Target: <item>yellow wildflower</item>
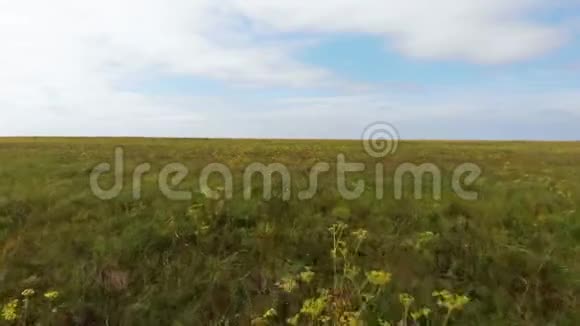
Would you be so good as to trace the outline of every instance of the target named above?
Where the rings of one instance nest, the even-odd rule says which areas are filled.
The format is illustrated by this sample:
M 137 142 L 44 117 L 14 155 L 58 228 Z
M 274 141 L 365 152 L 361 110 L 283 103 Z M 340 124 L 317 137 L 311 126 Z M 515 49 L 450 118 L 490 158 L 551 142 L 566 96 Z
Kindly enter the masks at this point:
M 324 325 L 326 325 L 331 319 L 330 317 L 326 315 L 323 315 L 318 318 L 318 320 Z
M 425 307 L 417 311 L 411 313 L 411 318 L 416 321 L 417 320 L 424 316 L 424 317 L 428 317 L 430 315 L 431 311 L 431 309 Z
M 303 282 L 307 284 L 309 284 L 312 280 L 314 277 L 315 273 L 310 270 L 307 266 L 306 271 L 300 273 L 299 275 L 299 279 Z
M 290 318 L 289 318 L 286 320 L 289 325 L 293 326 L 297 326 L 299 320 L 300 314 L 297 314 Z
M 390 282 L 391 278 L 391 274 L 383 271 L 379 271 L 373 270 L 375 271 L 371 271 L 366 274 L 368 282 L 374 285 L 379 286 L 384 286 Z
M 283 277 L 280 282 L 277 283 L 278 287 L 279 287 L 283 290 L 288 293 L 290 293 L 297 287 L 297 283 L 295 279 L 291 277 Z
M 44 297 L 50 300 L 53 300 L 59 297 L 59 295 L 60 295 L 58 291 L 46 291 L 48 292 L 44 293 Z
M 17 310 L 19 302 L 18 299 L 13 299 L 3 306 L 2 311 L 2 318 L 5 320 L 9 321 L 13 321 L 17 319 Z
M 25 297 L 29 297 L 34 295 L 35 293 L 34 289 L 28 288 L 30 289 L 25 289 L 21 294 Z
M 265 319 L 273 318 L 277 316 L 277 311 L 273 308 L 271 308 L 265 312 L 262 317 Z
M 364 229 L 358 229 L 352 232 L 353 236 L 358 240 L 361 241 L 365 240 L 368 236 L 368 231 Z
M 328 229 L 330 233 L 334 236 L 340 236 L 345 229 L 349 227 L 348 226 L 347 224 L 342 222 L 339 222 L 332 225 Z
M 454 294 L 446 290 L 440 291 L 434 291 L 433 296 L 439 298 L 437 304 L 450 310 L 459 310 L 463 308 L 470 300 L 470 298 L 464 295 Z
M 302 307 L 300 312 L 306 315 L 309 315 L 313 319 L 319 316 L 324 310 L 326 306 L 328 297 L 328 293 L 323 291 L 318 298 L 313 298 L 305 300 Z
M 359 319 L 360 313 L 358 312 L 344 312 L 340 318 L 339 319 L 339 325 L 350 326 L 358 326 L 363 325 L 363 322 Z
M 399 296 L 399 301 L 407 308 L 411 306 L 415 300 L 415 298 L 409 294 L 407 293 L 401 293 Z
M 433 232 L 429 231 L 421 233 L 420 233 L 417 238 L 417 240 L 415 244 L 415 248 L 417 249 L 421 249 L 424 245 L 430 242 L 436 238 L 436 236 Z

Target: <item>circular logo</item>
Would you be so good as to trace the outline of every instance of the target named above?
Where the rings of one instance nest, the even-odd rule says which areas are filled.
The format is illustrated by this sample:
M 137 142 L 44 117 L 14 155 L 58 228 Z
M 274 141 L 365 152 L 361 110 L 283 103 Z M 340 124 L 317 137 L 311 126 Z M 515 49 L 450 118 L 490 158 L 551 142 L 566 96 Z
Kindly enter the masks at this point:
M 380 158 L 395 153 L 397 149 L 399 140 L 399 134 L 396 128 L 388 122 L 375 122 L 366 127 L 362 135 L 363 146 L 367 154 L 375 158 Z

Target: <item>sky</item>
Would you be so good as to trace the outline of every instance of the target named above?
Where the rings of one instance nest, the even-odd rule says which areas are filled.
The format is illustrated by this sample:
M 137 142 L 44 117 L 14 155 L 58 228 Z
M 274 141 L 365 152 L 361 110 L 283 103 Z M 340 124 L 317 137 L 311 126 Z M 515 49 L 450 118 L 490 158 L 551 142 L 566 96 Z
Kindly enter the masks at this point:
M 289 138 L 359 138 L 366 126 L 377 121 L 390 122 L 404 139 L 487 139 L 580 140 L 580 0 L 445 0 L 433 1 L 405 0 L 329 0 L 307 1 L 285 0 L 120 0 L 80 1 L 0 0 L 0 136 L 116 136 Z

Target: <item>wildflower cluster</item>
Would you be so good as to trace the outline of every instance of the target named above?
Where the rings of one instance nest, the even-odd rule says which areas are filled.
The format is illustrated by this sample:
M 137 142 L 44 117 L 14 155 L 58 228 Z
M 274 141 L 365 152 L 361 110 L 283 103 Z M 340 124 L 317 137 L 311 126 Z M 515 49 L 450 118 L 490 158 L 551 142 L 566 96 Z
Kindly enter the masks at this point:
M 306 271 L 301 272 L 298 277 L 300 280 L 301 281 L 307 284 L 308 284 L 311 282 L 315 275 L 315 273 L 311 271 L 312 270 L 308 267 L 306 267 Z
M 431 309 L 426 307 L 424 307 L 416 311 L 410 313 L 412 319 L 416 321 L 423 317 L 426 318 L 431 314 Z
M 412 305 L 415 300 L 415 298 L 409 294 L 407 293 L 401 293 L 399 296 L 399 300 L 402 305 L 406 308 L 408 308 Z
M 436 236 L 433 232 L 429 231 L 427 231 L 419 234 L 418 233 L 417 239 L 415 243 L 415 248 L 418 250 L 422 249 L 424 246 L 432 241 L 436 238 Z
M 358 311 L 348 311 L 343 313 L 341 317 L 340 316 L 338 325 L 351 326 L 356 326 L 363 325 L 363 323 L 360 318 L 360 312 Z
M 44 297 L 48 299 L 49 300 L 54 300 L 58 298 L 59 296 L 59 292 L 57 291 L 49 291 L 45 293 L 44 292 Z
M 320 316 L 326 307 L 329 297 L 327 290 L 322 290 L 317 298 L 312 298 L 305 300 L 300 311 L 300 313 L 308 316 L 314 320 Z
M 364 229 L 360 229 L 353 231 L 352 234 L 358 241 L 362 241 L 366 239 L 367 239 L 368 235 L 368 231 Z
M 355 264 L 357 256 L 362 244 L 370 235 L 366 229 L 358 229 L 347 233 L 348 225 L 342 222 L 337 222 L 328 228 L 332 241 L 330 253 L 333 264 L 333 287 L 318 289 L 317 294 L 303 300 L 299 311 L 285 320 L 288 325 L 300 325 L 304 324 L 319 325 L 337 325 L 352 326 L 365 325 L 365 319 L 372 315 L 370 310 L 374 306 L 373 301 L 377 300 L 392 280 L 392 274 L 384 270 L 378 269 L 361 272 L 361 268 Z M 413 325 L 418 325 L 423 318 L 428 322 L 433 311 L 428 307 L 413 307 L 416 301 L 415 297 L 408 293 L 401 293 L 398 297 L 403 309 L 403 313 L 400 320 L 392 322 L 380 318 L 375 320 L 378 325 L 385 326 L 398 325 L 402 326 Z M 303 271 L 283 277 L 276 285 L 284 292 L 299 294 L 298 289 L 311 291 L 312 287 L 302 289 L 302 285 L 312 283 L 316 275 L 310 267 L 306 267 Z M 447 326 L 452 312 L 462 309 L 470 300 L 467 296 L 454 294 L 446 290 L 433 292 L 433 296 L 437 298 L 437 304 L 447 309 L 442 325 Z M 260 321 L 260 325 L 267 325 L 278 322 L 280 317 L 273 307 L 255 319 Z M 417 248 L 437 237 L 432 232 L 425 232 L 418 235 L 416 239 Z
M 19 300 L 17 299 L 12 299 L 2 307 L 2 317 L 4 320 L 11 321 L 16 320 L 18 316 L 17 313 L 18 308 L 19 304 Z
M 297 288 L 298 284 L 295 278 L 290 276 L 289 276 L 282 278 L 277 284 L 278 287 L 284 291 L 288 293 L 292 292 Z
M 378 286 L 382 287 L 389 283 L 391 280 L 391 274 L 383 271 L 374 270 L 367 273 L 366 276 L 369 283 Z
M 20 293 L 22 297 L 21 299 L 15 298 L 10 300 L 2 306 L 1 312 L 1 316 L 3 320 L 9 321 L 13 321 L 17 320 L 21 318 L 25 320 L 29 311 L 32 298 L 35 296 L 36 292 L 33 288 L 27 288 Z M 44 293 L 43 296 L 50 302 L 56 300 L 60 295 L 58 291 L 51 290 Z
M 448 323 L 451 315 L 453 311 L 460 310 L 470 301 L 469 297 L 462 295 L 454 294 L 446 290 L 439 291 L 435 291 L 432 293 L 433 297 L 437 297 L 438 299 L 437 303 L 438 305 L 447 309 L 447 313 L 443 322 L 443 326 L 446 326 Z
M 270 309 L 266 311 L 263 315 L 263 318 L 267 319 L 272 318 L 277 316 L 277 312 L 274 308 L 270 308 Z
M 434 291 L 432 295 L 438 298 L 437 305 L 444 307 L 448 310 L 452 311 L 453 310 L 459 310 L 463 308 L 470 300 L 468 296 L 462 295 L 454 294 L 446 290 L 440 291 Z
M 319 295 L 316 297 L 306 299 L 303 303 L 301 308 L 299 312 L 292 317 L 287 319 L 286 322 L 290 325 L 299 325 L 300 318 L 303 316 L 308 320 L 314 322 L 327 323 L 331 318 L 324 314 L 327 307 L 330 296 L 328 290 L 324 289 L 319 291 Z

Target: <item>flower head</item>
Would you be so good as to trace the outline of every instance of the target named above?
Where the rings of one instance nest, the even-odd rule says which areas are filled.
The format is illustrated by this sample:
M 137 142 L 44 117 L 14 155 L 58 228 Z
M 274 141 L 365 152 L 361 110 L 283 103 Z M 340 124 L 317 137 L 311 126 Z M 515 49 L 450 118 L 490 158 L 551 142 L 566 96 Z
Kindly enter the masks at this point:
M 14 299 L 6 303 L 2 308 L 2 318 L 5 320 L 9 321 L 13 321 L 17 319 L 17 310 L 19 302 L 18 299 Z
M 433 294 L 434 297 L 438 297 L 437 305 L 444 307 L 449 310 L 459 310 L 463 308 L 466 304 L 470 302 L 470 298 L 464 295 L 454 294 L 446 290 L 440 291 L 434 291 Z
M 326 293 L 322 293 L 318 298 L 313 298 L 305 300 L 302 307 L 300 311 L 302 314 L 309 315 L 313 319 L 319 316 L 323 312 L 325 308 L 327 303 L 328 297 Z
M 298 313 L 299 314 L 295 314 L 293 317 L 289 318 L 286 320 L 289 325 L 293 326 L 297 326 L 298 325 L 299 317 L 300 319 L 300 314 Z
M 371 284 L 379 286 L 384 286 L 390 282 L 391 278 L 391 274 L 387 272 L 374 270 L 375 271 L 371 271 L 366 274 L 367 278 L 367 279 Z
M 301 272 L 299 275 L 299 279 L 303 282 L 307 284 L 308 284 L 311 282 L 315 275 L 316 274 L 309 269 L 311 268 L 306 268 L 306 271 Z
M 27 288 L 29 289 L 25 289 L 21 294 L 25 297 L 30 297 L 34 295 L 35 294 L 35 290 L 31 288 Z
M 277 316 L 277 312 L 274 308 L 270 308 L 270 309 L 266 311 L 263 315 L 263 318 L 266 319 L 273 318 Z
M 45 293 L 44 292 L 44 297 L 50 300 L 53 300 L 59 297 L 59 292 L 57 291 L 49 291 Z
M 277 286 L 286 292 L 291 293 L 297 286 L 298 285 L 296 281 L 293 277 L 283 277 L 277 284 Z
M 417 320 L 424 316 L 426 318 L 430 315 L 431 311 L 431 309 L 430 309 L 426 307 L 422 308 L 417 311 L 411 313 L 411 318 L 416 321 Z
M 364 229 L 358 229 L 352 232 L 353 236 L 358 240 L 361 241 L 365 240 L 368 236 L 368 231 Z
M 339 325 L 357 326 L 362 325 L 363 325 L 362 321 L 360 319 L 360 312 L 352 312 L 346 311 L 340 316 L 339 321 Z
M 436 236 L 433 232 L 429 231 L 427 231 L 419 234 L 416 241 L 415 246 L 416 249 L 421 249 L 427 244 L 432 241 L 436 238 Z
M 342 232 L 349 226 L 343 222 L 339 222 L 332 225 L 328 229 L 330 233 L 334 236 L 340 237 L 338 236 L 342 234 Z
M 399 295 L 399 300 L 403 306 L 408 308 L 409 307 L 412 305 L 415 300 L 415 298 L 409 294 L 407 293 L 403 293 Z

